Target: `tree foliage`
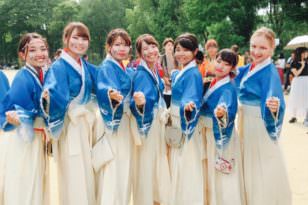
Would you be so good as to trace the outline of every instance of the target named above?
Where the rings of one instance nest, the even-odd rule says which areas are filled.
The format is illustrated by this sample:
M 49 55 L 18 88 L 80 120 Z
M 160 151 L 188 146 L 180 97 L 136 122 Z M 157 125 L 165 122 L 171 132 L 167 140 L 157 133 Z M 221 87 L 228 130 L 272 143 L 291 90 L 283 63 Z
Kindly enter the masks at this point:
M 184 32 L 191 32 L 196 34 L 202 44 L 209 38 L 216 38 L 221 48 L 228 47 L 235 43 L 246 50 L 252 32 L 258 27 L 263 25 L 271 27 L 276 33 L 281 42 L 280 51 L 293 36 L 308 34 L 308 3 L 303 0 L 227 0 L 129 0 L 0 0 L 0 64 L 17 62 L 17 54 L 16 49 L 21 35 L 26 32 L 37 32 L 45 36 L 49 42 L 51 54 L 57 49 L 62 47 L 62 30 L 69 21 L 82 21 L 89 27 L 91 34 L 91 44 L 89 52 L 90 60 L 97 63 L 103 58 L 105 38 L 107 34 L 111 29 L 120 27 L 128 30 L 134 41 L 140 34 L 147 33 L 153 34 L 160 43 L 166 37 L 175 37 Z M 260 15 L 261 10 L 265 11 Z

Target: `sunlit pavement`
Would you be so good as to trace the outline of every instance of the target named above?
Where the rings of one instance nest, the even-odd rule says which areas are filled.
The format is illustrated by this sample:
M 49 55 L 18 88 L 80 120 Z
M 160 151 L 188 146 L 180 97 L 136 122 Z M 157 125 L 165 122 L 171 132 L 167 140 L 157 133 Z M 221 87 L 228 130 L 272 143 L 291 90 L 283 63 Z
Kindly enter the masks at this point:
M 293 195 L 293 205 L 308 205 L 308 128 L 303 126 L 303 119 L 298 119 L 297 122 L 292 124 L 288 123 L 290 117 L 287 112 L 285 118 L 284 125 L 283 125 L 280 142 L 285 156 L 287 169 L 289 175 L 289 179 Z M 50 160 L 51 175 L 52 177 L 51 182 L 51 205 L 58 205 L 58 190 L 56 181 L 56 174 L 55 163 L 53 159 Z M 16 71 L 5 71 L 10 80 L 11 81 Z M 286 96 L 286 103 L 288 99 L 288 96 Z

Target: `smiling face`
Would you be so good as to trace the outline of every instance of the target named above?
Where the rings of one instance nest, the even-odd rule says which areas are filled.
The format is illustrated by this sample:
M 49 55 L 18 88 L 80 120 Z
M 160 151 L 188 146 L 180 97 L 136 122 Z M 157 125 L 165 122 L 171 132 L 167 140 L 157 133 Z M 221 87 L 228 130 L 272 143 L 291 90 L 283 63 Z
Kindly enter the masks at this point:
M 178 43 L 175 49 L 175 58 L 179 64 L 185 66 L 191 62 L 193 59 L 194 61 L 195 56 L 194 52 L 186 48 L 183 47 L 179 44 Z M 196 50 L 195 52 L 197 52 L 197 48 Z
M 159 57 L 159 51 L 158 47 L 154 44 L 148 44 L 144 41 L 142 41 L 141 48 L 141 56 L 144 61 L 149 65 L 154 65 L 154 63 L 156 63 Z
M 108 52 L 116 61 L 120 62 L 127 59 L 129 54 L 130 48 L 126 43 L 124 39 L 120 36 L 118 36 L 114 41 L 112 45 L 107 47 L 108 51 Z
M 79 33 L 77 29 L 75 28 L 70 36 L 71 37 L 69 37 L 65 39 L 66 45 L 69 50 L 73 55 L 80 56 L 84 55 L 87 51 L 89 46 L 89 39 L 85 37 L 79 35 Z
M 257 36 L 253 36 L 250 41 L 250 54 L 253 60 L 253 63 L 258 64 L 259 64 L 268 58 L 272 56 L 274 48 L 272 46 L 271 42 L 266 38 L 262 35 L 255 35 Z
M 226 76 L 230 74 L 228 73 L 230 73 L 232 69 L 232 65 L 226 61 L 223 61 L 220 56 L 216 59 L 215 66 L 215 72 L 214 70 L 216 78 L 220 79 L 225 77 Z
M 21 52 L 20 54 L 23 59 L 29 64 L 34 67 L 40 67 L 40 68 L 46 65 L 48 61 L 48 49 L 46 44 L 43 40 L 38 38 L 33 38 L 28 44 L 26 48 L 24 53 Z

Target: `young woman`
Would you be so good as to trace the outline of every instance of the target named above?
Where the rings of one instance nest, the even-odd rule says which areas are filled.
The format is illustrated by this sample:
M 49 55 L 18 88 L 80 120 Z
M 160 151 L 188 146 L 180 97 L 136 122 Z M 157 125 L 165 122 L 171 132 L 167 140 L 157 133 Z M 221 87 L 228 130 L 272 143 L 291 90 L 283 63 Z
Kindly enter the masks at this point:
M 236 89 L 230 79 L 235 76 L 234 74 L 238 60 L 237 54 L 228 49 L 223 49 L 217 54 L 215 66 L 215 77 L 212 81 L 209 88 L 204 97 L 204 103 L 201 110 L 201 122 L 203 122 L 206 129 L 206 132 L 208 167 L 207 171 L 208 175 L 209 204 L 214 205 L 222 205 L 245 204 L 244 195 L 244 190 L 240 142 L 234 128 L 234 122 L 237 111 L 237 98 Z
M 170 118 L 166 132 L 167 142 L 171 147 L 170 160 L 172 185 L 171 192 L 171 205 L 176 205 L 193 204 L 198 205 L 204 204 L 203 166 L 202 161 L 204 157 L 204 148 L 201 139 L 200 131 L 197 126 L 202 98 L 202 78 L 195 61 L 195 57 L 198 51 L 198 43 L 196 37 L 192 34 L 186 33 L 177 37 L 174 50 L 176 59 L 182 69 L 174 71 L 171 76 L 172 82 L 172 95 L 170 111 Z
M 134 192 L 134 204 L 137 205 L 154 204 L 154 202 L 164 204 L 168 204 L 168 200 L 170 187 L 170 178 L 167 154 L 167 148 L 164 136 L 162 135 L 165 125 L 161 120 L 161 119 L 165 113 L 166 108 L 162 94 L 164 87 L 163 83 L 158 74 L 157 68 L 155 67 L 159 54 L 158 44 L 154 37 L 148 34 L 143 34 L 136 39 L 136 50 L 141 59 L 135 75 L 132 82 L 132 97 L 130 107 L 135 120 L 131 120 L 131 129 L 132 129 L 135 141 L 136 149 L 135 163 Z
M 106 41 L 106 45 L 107 57 L 100 66 L 97 79 L 97 98 L 101 114 L 104 122 L 105 132 L 102 141 L 109 151 L 110 157 L 103 160 L 98 173 L 98 204 L 103 205 L 107 204 L 114 205 L 128 205 L 131 196 L 132 174 L 132 137 L 130 131 L 130 118 L 131 116 L 129 106 L 130 102 L 131 84 L 131 74 L 135 71 L 131 71 L 123 66 L 122 61 L 127 59 L 131 46 L 131 41 L 130 37 L 126 31 L 122 29 L 115 29 L 109 32 Z
M 94 137 L 92 132 L 95 120 L 95 115 L 92 111 L 89 103 L 92 91 L 95 87 L 95 82 L 96 68 L 81 58 L 89 48 L 90 36 L 88 28 L 82 23 L 78 22 L 71 22 L 65 28 L 63 34 L 63 39 L 64 47 L 59 58 L 51 66 L 46 76 L 42 103 L 48 120 L 48 127 L 52 138 L 56 140 L 53 145 L 54 154 L 57 161 L 60 204 L 70 205 L 74 204 L 91 205 L 95 204 L 95 187 L 94 174 L 92 166 L 91 157 L 92 142 Z
M 291 204 L 291 194 L 284 160 L 279 143 L 279 137 L 284 115 L 285 105 L 279 75 L 271 59 L 275 48 L 275 35 L 273 31 L 267 28 L 263 27 L 254 32 L 250 40 L 250 52 L 253 59 L 252 63 L 238 69 L 239 73 L 235 80 L 238 88 L 238 92 L 239 100 L 242 105 L 242 113 L 239 124 L 240 128 L 240 132 L 243 136 L 244 179 L 247 196 L 247 201 L 248 205 L 271 204 L 287 205 Z
M 308 56 L 308 49 L 303 47 L 301 48 L 296 49 L 296 54 L 294 62 L 290 65 L 292 74 L 293 73 L 294 77 L 291 86 L 289 101 L 288 108 L 290 113 L 292 117 L 289 122 L 293 123 L 297 121 L 297 117 L 305 117 L 304 124 L 306 126 L 308 126 L 308 107 L 307 103 L 308 99 L 308 95 L 306 91 L 306 89 L 308 86 L 308 64 L 307 60 Z
M 18 48 L 18 56 L 26 63 L 16 75 L 10 89 L 5 95 L 0 104 L 0 124 L 5 133 L 1 135 L 1 140 L 0 179 L 0 204 L 9 205 L 17 205 L 21 204 L 30 205 L 37 205 L 48 204 L 47 199 L 48 199 L 46 190 L 47 186 L 45 179 L 45 168 L 48 163 L 44 148 L 46 140 L 46 135 L 44 131 L 45 123 L 42 112 L 40 108 L 40 99 L 44 75 L 42 68 L 46 65 L 48 58 L 48 46 L 46 40 L 40 35 L 36 33 L 27 33 L 22 36 Z

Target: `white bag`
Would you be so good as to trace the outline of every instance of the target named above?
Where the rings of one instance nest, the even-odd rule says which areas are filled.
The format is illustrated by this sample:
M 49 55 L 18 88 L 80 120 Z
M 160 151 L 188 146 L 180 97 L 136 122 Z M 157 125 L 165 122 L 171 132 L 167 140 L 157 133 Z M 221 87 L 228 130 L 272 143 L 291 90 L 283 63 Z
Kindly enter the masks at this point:
M 95 171 L 98 172 L 101 168 L 114 159 L 114 155 L 112 151 L 112 149 L 107 137 L 106 138 L 105 132 L 102 137 L 98 140 L 94 146 L 93 146 L 91 154 L 92 154 L 92 165 Z

